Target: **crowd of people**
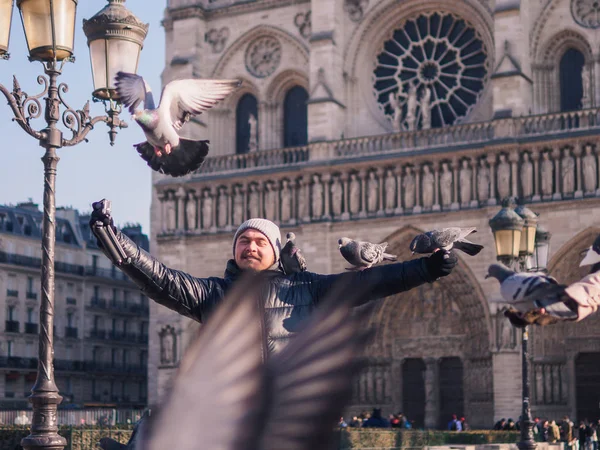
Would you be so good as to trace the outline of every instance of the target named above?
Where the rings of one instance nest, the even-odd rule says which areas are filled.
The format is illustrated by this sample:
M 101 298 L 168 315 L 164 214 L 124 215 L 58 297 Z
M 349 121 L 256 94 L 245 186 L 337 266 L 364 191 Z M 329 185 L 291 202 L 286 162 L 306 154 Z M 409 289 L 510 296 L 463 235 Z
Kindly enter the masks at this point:
M 341 428 L 351 427 L 352 428 L 393 428 L 412 429 L 412 424 L 402 412 L 395 414 L 391 414 L 386 418 L 382 416 L 381 409 L 375 407 L 372 412 L 364 411 L 357 415 L 353 416 L 351 420 L 347 422 L 342 416 L 337 426 Z

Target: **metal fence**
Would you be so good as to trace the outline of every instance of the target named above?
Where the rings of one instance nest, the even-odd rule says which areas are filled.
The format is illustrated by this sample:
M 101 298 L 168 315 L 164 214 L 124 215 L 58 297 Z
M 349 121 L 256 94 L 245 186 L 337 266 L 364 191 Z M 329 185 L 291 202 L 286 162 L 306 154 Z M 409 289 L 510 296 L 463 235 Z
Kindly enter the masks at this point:
M 92 409 L 70 410 L 58 410 L 58 425 L 95 425 L 112 426 L 124 424 L 134 424 L 142 415 L 145 409 L 123 409 L 101 408 L 96 408 Z M 24 425 L 30 425 L 32 417 L 32 411 L 4 410 L 0 410 L 0 424 L 9 425 L 13 425 L 17 424 Z M 24 424 L 21 418 L 15 424 L 15 421 L 24 413 L 27 418 Z

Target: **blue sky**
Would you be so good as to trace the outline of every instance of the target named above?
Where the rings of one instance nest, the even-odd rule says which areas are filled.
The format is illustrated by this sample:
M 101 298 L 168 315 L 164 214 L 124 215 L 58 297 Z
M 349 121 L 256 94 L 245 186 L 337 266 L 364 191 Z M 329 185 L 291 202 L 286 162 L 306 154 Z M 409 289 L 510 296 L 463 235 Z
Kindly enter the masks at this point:
M 126 111 L 120 116 L 129 123 L 129 128 L 119 131 L 114 148 L 109 145 L 108 128 L 104 123 L 100 123 L 88 134 L 89 142 L 59 150 L 59 157 L 56 192 L 56 206 L 71 206 L 82 212 L 90 212 L 91 202 L 104 198 L 112 199 L 114 216 L 117 223 L 136 222 L 142 225 L 144 232 L 149 233 L 149 212 L 151 193 L 151 172 L 132 145 L 144 140 L 142 130 L 128 118 L 130 114 Z M 31 198 L 41 206 L 43 198 L 43 164 L 41 160 L 44 150 L 12 120 L 12 111 L 6 103 L 4 96 L 0 94 L 0 135 L 4 144 L 0 150 L 0 204 L 14 204 Z M 92 16 L 106 5 L 106 0 L 88 0 L 79 2 L 76 22 L 75 51 L 76 63 L 66 63 L 59 81 L 68 83 L 69 91 L 64 97 L 73 109 L 80 109 L 91 96 L 92 89 L 92 75 L 86 38 L 82 30 L 82 20 Z M 166 4 L 164 0 L 128 0 L 125 6 L 150 27 L 141 55 L 138 72 L 146 78 L 156 92 L 160 92 L 160 74 L 164 67 L 164 30 L 160 24 Z M 29 62 L 21 21 L 16 6 L 14 10 L 9 51 L 12 57 L 8 61 L 0 60 L 0 82 L 12 90 L 12 74 L 16 75 L 23 91 L 33 96 L 41 92 L 36 80 L 44 70 L 39 62 Z M 104 110 L 101 104 L 91 103 L 91 116 L 103 114 Z M 43 129 L 45 125 L 43 118 L 32 122 L 35 129 Z

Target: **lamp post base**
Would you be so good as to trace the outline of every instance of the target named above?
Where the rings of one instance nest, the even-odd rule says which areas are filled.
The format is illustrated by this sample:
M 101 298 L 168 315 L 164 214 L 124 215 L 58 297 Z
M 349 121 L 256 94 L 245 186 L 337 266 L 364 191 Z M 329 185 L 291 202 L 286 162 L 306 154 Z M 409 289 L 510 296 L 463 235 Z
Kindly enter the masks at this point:
M 63 450 L 67 444 L 66 439 L 58 434 L 57 411 L 57 406 L 62 402 L 62 397 L 55 391 L 47 391 L 35 392 L 28 398 L 33 407 L 33 416 L 30 435 L 21 440 L 21 446 L 26 450 Z

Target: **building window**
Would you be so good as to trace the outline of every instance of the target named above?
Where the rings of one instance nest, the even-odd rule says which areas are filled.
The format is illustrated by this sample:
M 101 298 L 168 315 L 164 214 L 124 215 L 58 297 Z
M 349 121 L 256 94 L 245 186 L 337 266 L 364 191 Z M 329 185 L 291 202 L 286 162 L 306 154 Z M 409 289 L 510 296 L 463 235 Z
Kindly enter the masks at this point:
M 34 292 L 34 281 L 33 277 L 27 277 L 27 292 L 30 293 Z
M 288 91 L 285 97 L 284 104 L 284 147 L 302 146 L 307 144 L 308 140 L 308 118 L 307 107 L 308 93 L 302 86 L 295 86 Z
M 27 323 L 34 323 L 34 312 L 33 308 L 29 307 L 31 308 L 27 308 Z
M 103 328 L 101 319 L 102 320 L 100 316 L 96 315 L 94 317 L 94 325 L 93 329 L 96 330 Z
M 568 111 L 580 109 L 582 105 L 583 90 L 582 73 L 585 62 L 585 59 L 582 53 L 574 48 L 570 48 L 565 52 L 560 61 L 559 73 L 560 79 L 560 105 L 561 111 Z
M 8 357 L 12 357 L 13 355 L 13 341 L 7 341 L 7 355 Z
M 96 298 L 96 299 L 100 298 L 100 290 L 99 286 L 94 286 L 93 288 L 94 294 L 94 298 Z
M 67 326 L 70 328 L 74 327 L 73 326 L 73 314 L 72 312 L 68 312 L 67 315 Z
M 251 146 L 250 143 L 250 137 L 251 131 L 250 120 L 251 114 L 256 119 L 258 119 L 258 105 L 256 97 L 250 94 L 244 94 L 239 101 L 236 110 L 236 153 L 239 154 L 248 153 Z M 256 129 L 258 129 L 258 122 L 256 125 Z
M 11 305 L 7 307 L 7 320 L 10 321 L 14 321 L 15 311 L 15 307 Z

